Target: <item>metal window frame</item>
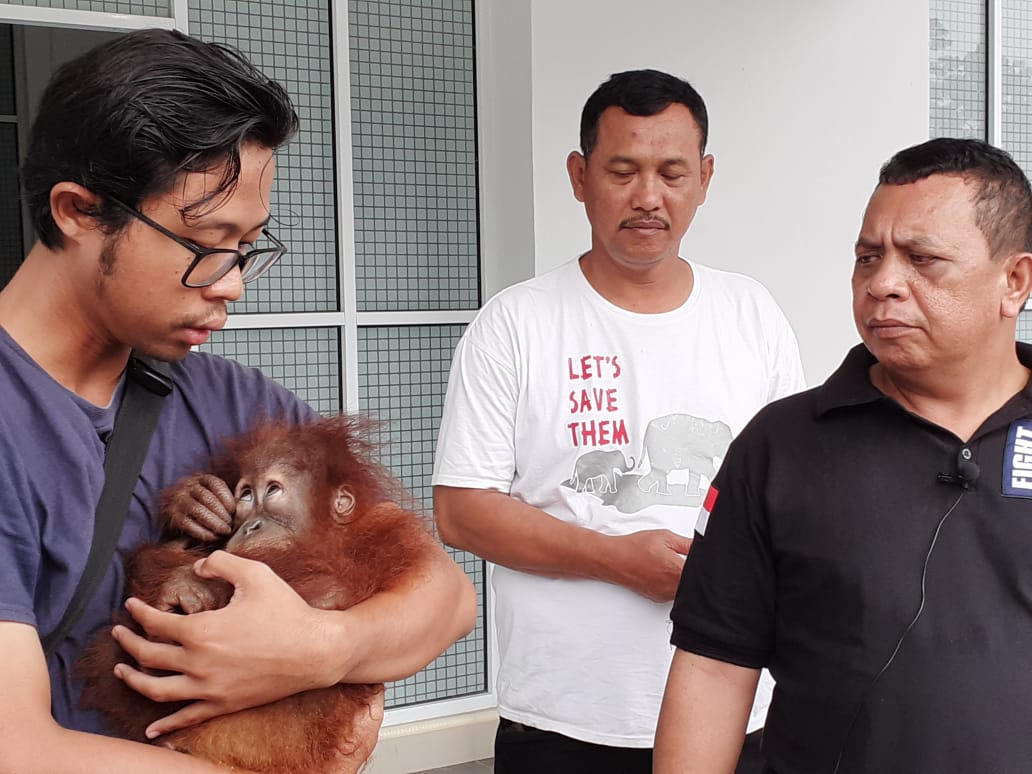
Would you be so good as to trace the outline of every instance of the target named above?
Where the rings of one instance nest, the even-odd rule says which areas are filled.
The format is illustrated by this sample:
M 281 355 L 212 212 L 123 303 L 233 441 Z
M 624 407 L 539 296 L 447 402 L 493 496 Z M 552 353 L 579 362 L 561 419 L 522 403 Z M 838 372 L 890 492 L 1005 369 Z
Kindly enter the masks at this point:
M 1003 130 L 1002 107 L 1003 90 L 1002 85 L 1002 51 L 1003 43 L 1002 34 L 1003 0 L 986 0 L 986 50 L 987 54 L 986 71 L 986 141 L 995 146 L 1001 147 Z
M 188 32 L 188 0 L 174 0 L 171 4 L 172 15 L 167 17 L 120 14 L 0 3 L 0 22 L 5 23 L 35 25 L 39 26 L 118 31 L 128 31 L 147 28 L 178 29 L 184 32 Z

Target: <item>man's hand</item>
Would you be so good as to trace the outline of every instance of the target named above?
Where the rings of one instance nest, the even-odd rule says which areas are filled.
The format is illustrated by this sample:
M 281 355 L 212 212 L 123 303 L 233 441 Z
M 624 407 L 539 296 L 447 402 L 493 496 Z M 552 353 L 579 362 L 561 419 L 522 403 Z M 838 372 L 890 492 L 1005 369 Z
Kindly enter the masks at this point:
M 163 533 L 169 536 L 186 535 L 204 543 L 214 542 L 232 532 L 236 501 L 227 484 L 215 475 L 199 473 L 181 479 L 162 499 L 160 506 Z
M 197 701 L 152 725 L 147 731 L 152 738 L 233 711 L 264 704 L 302 691 L 343 682 L 375 683 L 401 679 L 417 672 L 473 627 L 476 615 L 476 595 L 468 576 L 427 533 L 418 569 L 394 586 L 342 611 L 317 609 L 310 606 L 266 565 L 219 551 L 194 564 L 194 570 L 204 578 L 223 578 L 236 588 L 226 608 L 185 616 L 159 611 L 133 598 L 125 606 L 148 634 L 144 638 L 119 625 L 112 630 L 118 642 L 145 669 L 172 673 L 164 676 L 154 676 L 120 663 L 115 673 L 134 689 L 156 701 Z
M 656 529 L 637 532 L 622 536 L 610 537 L 614 560 L 612 565 L 615 576 L 613 581 L 655 602 L 669 602 L 675 597 L 686 555 L 691 548 L 692 540 L 665 529 Z
M 114 627 L 113 636 L 144 670 L 175 673 L 159 677 L 120 663 L 114 673 L 133 689 L 158 702 L 197 700 L 175 713 L 152 724 L 146 734 L 151 738 L 224 714 L 267 703 L 301 691 L 336 684 L 338 675 L 312 673 L 326 660 L 317 649 L 329 640 L 320 629 L 325 612 L 312 608 L 264 564 L 219 551 L 193 565 L 198 575 L 207 578 L 224 578 L 236 588 L 226 608 L 186 616 L 160 611 L 134 599 L 127 600 L 126 608 L 148 634 L 143 638 L 122 625 Z
M 435 518 L 441 535 L 447 543 L 472 552 L 490 561 L 524 572 L 559 578 L 587 578 L 620 585 L 656 602 L 668 602 L 674 598 L 685 558 L 693 541 L 666 529 L 646 530 L 626 535 L 609 535 L 575 524 L 566 522 L 498 490 L 435 486 Z

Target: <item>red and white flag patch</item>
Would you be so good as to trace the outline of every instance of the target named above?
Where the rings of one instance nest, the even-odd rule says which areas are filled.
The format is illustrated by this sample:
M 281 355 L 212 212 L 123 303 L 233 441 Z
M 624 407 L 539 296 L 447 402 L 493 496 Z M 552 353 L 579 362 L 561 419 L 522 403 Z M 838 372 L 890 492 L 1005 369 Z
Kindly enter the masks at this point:
M 710 514 L 717 500 L 719 493 L 716 487 L 711 485 L 708 491 L 697 519 L 696 527 L 696 531 L 700 536 L 704 536 L 707 527 Z

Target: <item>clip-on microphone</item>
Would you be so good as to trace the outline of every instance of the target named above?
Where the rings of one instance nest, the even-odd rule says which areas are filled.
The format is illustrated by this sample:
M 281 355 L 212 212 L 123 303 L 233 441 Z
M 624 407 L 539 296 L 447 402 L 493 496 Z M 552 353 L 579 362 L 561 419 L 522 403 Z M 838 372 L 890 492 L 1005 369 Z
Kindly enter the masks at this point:
M 958 452 L 956 463 L 956 475 L 941 473 L 937 474 L 937 479 L 945 483 L 961 485 L 966 490 L 971 489 L 977 481 L 980 475 L 980 468 L 972 459 L 972 454 L 969 448 L 965 447 Z

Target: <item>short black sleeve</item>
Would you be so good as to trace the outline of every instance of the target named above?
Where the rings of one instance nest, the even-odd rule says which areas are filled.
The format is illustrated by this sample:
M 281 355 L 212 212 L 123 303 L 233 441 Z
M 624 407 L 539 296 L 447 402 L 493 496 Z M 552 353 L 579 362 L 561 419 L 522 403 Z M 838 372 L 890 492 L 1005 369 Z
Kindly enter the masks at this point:
M 752 424 L 733 442 L 714 482 L 707 501 L 711 506 L 708 516 L 702 515 L 686 562 L 671 614 L 673 624 L 672 643 L 681 649 L 748 668 L 766 667 L 773 645 L 776 579 L 765 510 L 762 500 L 766 467 L 762 440 Z

